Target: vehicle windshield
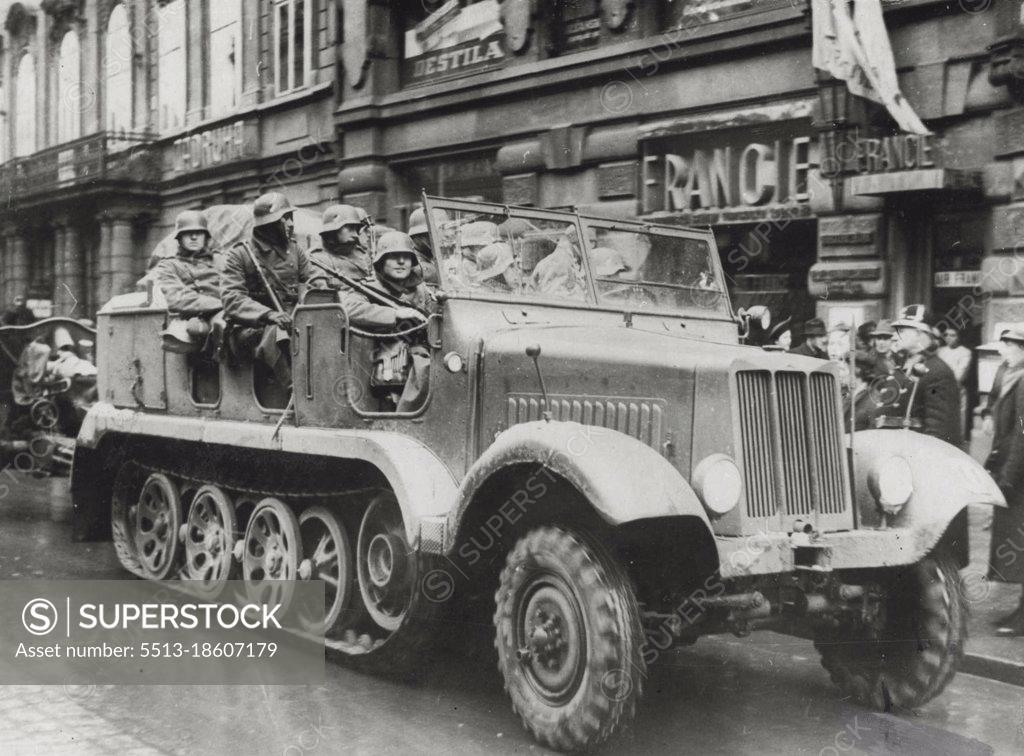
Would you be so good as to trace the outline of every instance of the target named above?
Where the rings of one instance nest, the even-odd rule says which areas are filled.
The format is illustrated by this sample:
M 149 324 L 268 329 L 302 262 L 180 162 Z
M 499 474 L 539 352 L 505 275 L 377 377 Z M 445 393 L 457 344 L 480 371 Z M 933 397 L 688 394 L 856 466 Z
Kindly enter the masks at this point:
M 640 311 L 649 310 L 669 311 L 692 310 L 728 313 L 728 304 L 723 286 L 713 261 L 711 244 L 705 239 L 682 236 L 670 230 L 651 230 L 638 227 L 584 221 L 589 243 L 590 267 L 595 279 L 599 304 Z
M 441 272 L 441 286 L 450 291 L 520 301 L 526 299 L 597 305 L 634 311 L 677 313 L 711 312 L 729 317 L 728 303 L 708 239 L 701 233 L 579 217 L 575 213 L 494 206 L 490 204 L 428 198 L 434 255 Z

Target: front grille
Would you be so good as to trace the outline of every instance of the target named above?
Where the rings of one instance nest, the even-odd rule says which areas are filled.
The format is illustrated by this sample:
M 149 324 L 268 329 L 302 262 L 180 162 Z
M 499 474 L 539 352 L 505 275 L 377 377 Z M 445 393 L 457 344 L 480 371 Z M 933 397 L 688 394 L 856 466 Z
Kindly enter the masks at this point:
M 738 405 L 744 479 L 747 496 L 747 514 L 756 518 L 773 517 L 778 511 L 788 515 L 841 514 L 846 510 L 848 495 L 845 485 L 843 444 L 836 405 L 836 385 L 834 376 L 822 373 L 808 375 L 796 372 L 740 371 L 737 375 Z

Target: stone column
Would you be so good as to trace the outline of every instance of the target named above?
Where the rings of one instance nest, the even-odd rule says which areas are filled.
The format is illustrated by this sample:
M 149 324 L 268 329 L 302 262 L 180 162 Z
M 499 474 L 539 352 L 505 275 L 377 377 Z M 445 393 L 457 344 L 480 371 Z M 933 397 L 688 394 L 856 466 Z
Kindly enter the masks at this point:
M 9 287 L 10 289 L 10 274 L 8 266 L 9 255 L 6 234 L 0 241 L 0 309 L 6 309 L 10 303 Z
M 64 281 L 68 287 L 63 291 L 68 301 L 68 307 L 64 314 L 74 317 L 84 317 L 86 313 L 86 299 L 87 295 L 85 273 L 84 250 L 80 248 L 78 230 L 74 223 L 69 221 L 64 229 L 63 263 L 64 269 Z
M 9 228 L 5 234 L 7 241 L 8 268 L 10 285 L 9 294 L 9 299 L 13 299 L 16 295 L 26 295 L 29 282 L 30 265 L 25 237 L 21 234 L 17 228 Z
M 64 219 L 54 219 L 53 233 L 54 237 L 53 258 L 54 273 L 53 278 L 53 312 L 55 316 L 65 315 L 70 308 L 70 299 L 66 285 L 66 230 Z
M 111 218 L 110 239 L 110 274 L 111 296 L 115 296 L 134 291 L 136 279 L 133 249 L 133 219 L 127 215 L 116 215 Z
M 112 225 L 113 219 L 107 216 L 100 217 L 100 239 L 98 253 L 96 257 L 97 267 L 95 278 L 96 286 L 94 303 L 94 309 L 99 310 L 110 299 L 112 291 L 112 265 L 111 260 L 112 238 Z

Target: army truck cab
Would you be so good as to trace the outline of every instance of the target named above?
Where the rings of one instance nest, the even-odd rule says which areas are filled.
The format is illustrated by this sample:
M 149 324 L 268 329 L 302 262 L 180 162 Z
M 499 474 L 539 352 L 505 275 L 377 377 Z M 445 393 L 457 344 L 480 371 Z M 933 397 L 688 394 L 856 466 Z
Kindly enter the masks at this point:
M 540 742 L 565 750 L 595 747 L 628 723 L 642 694 L 647 670 L 672 643 L 691 643 L 701 635 L 771 628 L 814 637 L 825 667 L 844 692 L 873 707 L 914 708 L 938 695 L 953 676 L 967 637 L 958 569 L 967 563 L 966 505 L 1004 503 L 983 468 L 956 448 L 906 430 L 874 430 L 845 436 L 836 365 L 742 344 L 711 232 L 559 212 L 426 197 L 426 218 L 440 279 L 429 320 L 382 333 L 353 326 L 337 292 L 311 289 L 295 310 L 291 340 L 293 395 L 272 397 L 253 364 L 221 364 L 199 372 L 186 356 L 162 351 L 159 336 L 168 316 L 159 299 L 135 295 L 112 299 L 99 315 L 100 397 L 79 434 L 72 481 L 79 537 L 112 537 L 124 567 L 144 579 L 193 579 L 213 596 L 225 580 L 320 579 L 327 585 L 327 643 L 355 664 L 391 670 L 405 663 L 454 608 L 486 594 L 499 668 L 516 713 Z M 381 339 L 403 339 L 430 351 L 429 383 L 421 404 L 405 412 L 390 411 L 375 358 Z

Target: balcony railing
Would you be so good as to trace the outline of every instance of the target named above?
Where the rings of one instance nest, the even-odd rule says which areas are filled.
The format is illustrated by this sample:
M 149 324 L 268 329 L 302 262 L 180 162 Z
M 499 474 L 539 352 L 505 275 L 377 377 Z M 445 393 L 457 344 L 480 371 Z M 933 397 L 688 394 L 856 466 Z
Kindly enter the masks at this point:
M 13 159 L 0 166 L 0 194 L 16 199 L 41 193 L 109 180 L 144 182 L 157 180 L 159 176 L 158 158 L 148 146 L 155 137 L 150 133 L 99 132 L 79 139 L 39 151 L 29 156 Z

